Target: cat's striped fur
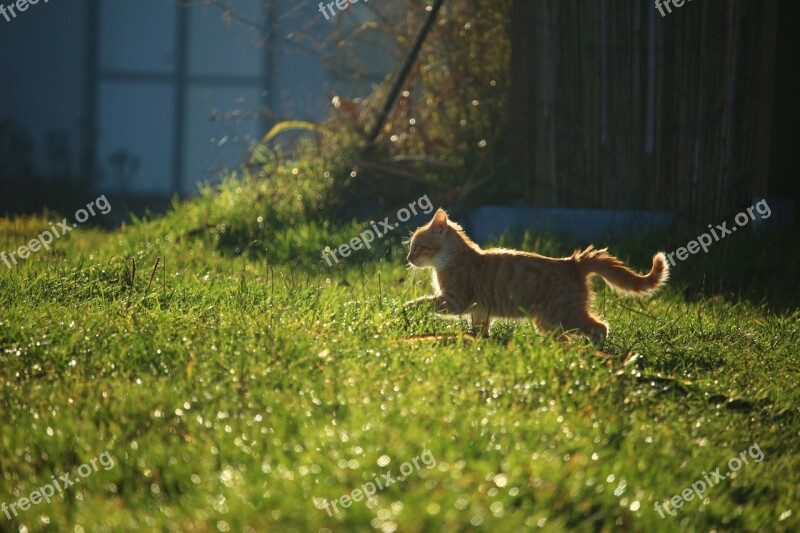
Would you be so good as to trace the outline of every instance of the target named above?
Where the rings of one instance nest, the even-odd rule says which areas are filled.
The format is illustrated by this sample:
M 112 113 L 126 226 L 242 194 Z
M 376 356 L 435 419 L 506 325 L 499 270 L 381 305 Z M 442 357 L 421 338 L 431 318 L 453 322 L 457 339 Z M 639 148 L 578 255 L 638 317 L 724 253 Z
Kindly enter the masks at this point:
M 582 251 L 576 251 L 568 258 L 550 258 L 533 253 L 504 249 L 483 250 L 468 238 L 460 226 L 449 220 L 445 212 L 440 208 L 428 224 L 417 229 L 411 239 L 408 262 L 415 267 L 433 269 L 434 296 L 423 297 L 405 304 L 407 309 L 430 304 L 440 313 L 471 316 L 473 328 L 486 335 L 494 318 L 531 318 L 539 331 L 575 331 L 587 335 L 596 342 L 602 342 L 608 334 L 608 325 L 591 312 L 591 295 L 587 278 L 598 274 L 613 288 L 628 295 L 639 296 L 655 293 L 668 280 L 669 268 L 663 252 L 655 254 L 650 272 L 644 276 L 636 274 L 604 249 L 598 250 L 591 246 Z

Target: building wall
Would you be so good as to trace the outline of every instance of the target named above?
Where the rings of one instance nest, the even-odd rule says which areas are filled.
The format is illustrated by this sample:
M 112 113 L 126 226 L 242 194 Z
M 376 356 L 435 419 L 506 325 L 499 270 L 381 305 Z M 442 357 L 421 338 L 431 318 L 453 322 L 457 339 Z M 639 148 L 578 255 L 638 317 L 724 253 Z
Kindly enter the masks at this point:
M 321 60 L 267 34 L 270 15 L 277 27 L 274 36 L 281 37 L 300 31 L 328 31 L 324 20 L 312 3 L 284 17 L 293 2 L 279 0 L 271 4 L 262 0 L 235 0 L 236 15 L 256 23 L 244 26 L 211 5 L 180 9 L 174 0 L 73 0 L 36 4 L 10 22 L 0 19 L 0 68 L 0 181 L 22 184 L 32 180 L 85 183 L 102 192 L 161 196 L 194 191 L 199 183 L 213 181 L 224 167 L 234 166 L 244 158 L 251 143 L 258 141 L 276 120 L 284 118 L 319 119 L 327 112 L 328 96 L 324 88 L 331 76 Z
M 33 164 L 38 175 L 48 179 L 63 179 L 68 175 L 74 176 L 78 174 L 85 112 L 83 97 L 86 87 L 83 40 L 88 3 L 83 0 L 67 2 L 38 3 L 8 22 L 0 16 L 0 91 L 0 181 L 25 174 L 27 165 Z M 48 151 L 48 136 L 54 132 L 66 137 L 66 156 L 54 146 Z
M 266 93 L 278 80 L 268 78 L 262 32 L 255 31 L 236 34 L 221 23 L 219 9 L 204 7 L 183 9 L 168 1 L 150 2 L 146 10 L 135 0 L 99 2 L 99 33 L 96 46 L 100 52 L 96 77 L 99 88 L 96 107 L 98 183 L 102 188 L 161 195 L 192 190 L 196 183 L 211 179 L 223 168 L 240 160 L 265 127 L 259 117 L 260 110 L 269 102 Z M 253 20 L 264 19 L 259 0 L 238 3 L 242 14 Z M 114 157 L 118 165 L 109 164 Z

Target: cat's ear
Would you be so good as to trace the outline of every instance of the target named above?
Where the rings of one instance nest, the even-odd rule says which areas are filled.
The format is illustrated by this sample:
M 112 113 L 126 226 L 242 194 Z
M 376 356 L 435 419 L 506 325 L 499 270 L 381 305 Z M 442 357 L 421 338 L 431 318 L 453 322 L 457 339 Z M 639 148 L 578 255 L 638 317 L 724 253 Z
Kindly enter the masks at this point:
M 447 215 L 443 209 L 439 208 L 435 214 L 431 223 L 431 231 L 435 234 L 440 235 L 444 233 L 448 226 L 448 219 Z

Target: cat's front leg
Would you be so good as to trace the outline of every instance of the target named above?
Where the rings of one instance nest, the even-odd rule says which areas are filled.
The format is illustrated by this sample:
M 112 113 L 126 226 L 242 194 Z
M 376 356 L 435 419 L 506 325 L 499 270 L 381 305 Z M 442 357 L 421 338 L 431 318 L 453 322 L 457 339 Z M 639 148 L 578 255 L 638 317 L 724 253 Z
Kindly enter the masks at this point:
M 488 313 L 475 311 L 474 308 L 471 313 L 472 333 L 483 338 L 488 338 L 491 326 L 491 322 Z
M 466 311 L 466 307 L 461 304 L 455 299 L 444 293 L 438 295 L 422 297 L 416 299 L 408 302 L 404 306 L 405 310 L 408 311 L 422 307 L 432 306 L 437 313 L 450 314 L 462 314 Z
M 423 306 L 432 305 L 432 302 L 435 297 L 431 296 L 427 296 L 425 297 L 421 297 L 414 300 L 408 301 L 404 304 L 404 309 L 406 312 L 411 311 Z

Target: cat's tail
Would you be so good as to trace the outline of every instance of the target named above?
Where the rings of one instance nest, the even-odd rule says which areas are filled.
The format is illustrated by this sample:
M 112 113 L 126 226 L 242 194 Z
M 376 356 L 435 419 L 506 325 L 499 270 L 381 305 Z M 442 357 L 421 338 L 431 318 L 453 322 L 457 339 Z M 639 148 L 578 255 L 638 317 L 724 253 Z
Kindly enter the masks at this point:
M 642 296 L 656 292 L 665 284 L 669 276 L 669 267 L 665 256 L 661 251 L 653 257 L 652 267 L 648 275 L 640 275 L 630 269 L 615 257 L 607 253 L 607 249 L 596 250 L 593 246 L 589 246 L 586 250 L 574 252 L 571 258 L 577 265 L 583 275 L 588 276 L 595 274 L 601 276 L 611 287 L 620 292 L 631 295 Z

